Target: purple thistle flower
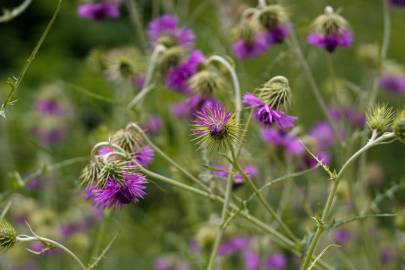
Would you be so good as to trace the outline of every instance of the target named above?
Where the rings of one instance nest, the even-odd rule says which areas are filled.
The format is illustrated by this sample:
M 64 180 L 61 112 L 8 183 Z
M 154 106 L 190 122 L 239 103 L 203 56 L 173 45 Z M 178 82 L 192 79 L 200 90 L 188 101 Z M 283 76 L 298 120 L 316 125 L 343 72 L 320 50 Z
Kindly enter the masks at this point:
M 349 123 L 355 127 L 357 127 L 362 128 L 366 122 L 366 118 L 364 112 L 359 111 L 354 108 L 350 106 L 347 106 L 343 107 L 331 107 L 327 110 L 332 119 L 338 121 L 344 120 L 349 122 Z
M 384 74 L 380 77 L 379 84 L 380 88 L 388 92 L 395 93 L 405 93 L 405 76 L 390 74 Z
M 401 7 L 401 8 L 405 7 L 405 0 L 389 0 L 390 4 L 393 6 L 397 7 Z
M 270 45 L 275 44 L 279 44 L 284 42 L 284 41 L 288 36 L 291 30 L 291 26 L 288 24 L 281 24 L 279 25 L 268 31 L 267 30 L 266 37 L 267 43 Z
M 112 179 L 109 179 L 106 184 L 103 188 L 97 188 L 92 191 L 91 195 L 94 199 L 94 204 L 99 207 L 104 208 L 121 207 L 126 204 L 137 202 L 145 196 L 145 191 L 147 182 L 145 176 L 141 174 L 135 173 L 128 173 L 125 174 L 123 183 L 121 184 Z
M 274 253 L 268 257 L 266 262 L 266 266 L 268 270 L 282 270 L 286 268 L 288 263 L 286 258 L 284 254 L 282 253 Z
M 188 80 L 197 72 L 199 67 L 204 61 L 204 56 L 202 52 L 198 50 L 194 50 L 191 54 L 187 60 L 182 64 L 178 66 L 170 68 L 165 77 L 165 83 L 168 88 L 174 91 L 182 93 L 187 94 L 191 93 L 191 90 L 188 84 Z
M 332 237 L 334 242 L 339 245 L 343 246 L 344 245 L 352 239 L 352 234 L 349 230 L 345 229 L 338 229 L 333 232 L 333 236 Z
M 257 97 L 250 93 L 246 93 L 243 98 L 243 103 L 247 105 L 255 110 L 254 114 L 255 120 L 265 127 L 270 127 L 274 123 L 281 129 L 285 129 L 292 128 L 297 117 L 288 115 L 281 110 L 277 110 L 264 103 L 261 99 Z
M 309 132 L 309 135 L 314 138 L 317 146 L 318 151 L 319 150 L 326 150 L 328 149 L 334 144 L 335 140 L 332 128 L 331 127 L 327 122 L 319 122 L 313 126 Z
M 149 25 L 148 30 L 148 34 L 149 38 L 154 46 L 161 41 L 166 47 L 177 46 L 183 46 L 187 48 L 192 48 L 194 44 L 194 40 L 195 38 L 194 34 L 190 29 L 186 28 L 179 27 L 178 22 L 178 18 L 174 16 L 168 15 L 163 15 L 153 20 Z
M 229 256 L 235 254 L 235 253 L 243 251 L 249 243 L 249 241 L 247 238 L 243 237 L 236 237 L 234 238 L 229 240 L 221 244 L 219 248 L 218 253 L 221 256 Z
M 212 165 L 213 169 L 214 167 L 213 175 L 222 179 L 227 179 L 228 175 L 229 168 L 225 166 L 219 165 Z M 257 170 L 254 166 L 250 165 L 248 165 L 243 168 L 244 173 L 251 179 L 257 176 L 258 174 Z M 243 177 L 239 174 L 238 173 L 234 175 L 234 179 L 236 183 L 243 183 L 244 180 Z
M 155 156 L 155 152 L 153 148 L 151 146 L 147 145 L 145 146 L 144 146 L 136 153 L 134 158 L 138 164 L 144 167 L 147 167 L 153 160 Z
M 254 58 L 259 56 L 265 53 L 269 47 L 269 43 L 268 43 L 265 35 L 261 33 L 256 33 L 253 40 L 252 41 L 248 41 L 241 39 L 235 42 L 232 46 L 233 52 L 237 58 L 242 59 L 250 58 Z
M 226 111 L 222 104 L 218 103 L 213 103 L 208 106 L 204 106 L 201 110 L 197 111 L 195 115 L 193 134 L 200 144 L 212 148 L 216 146 L 218 148 L 226 146 L 227 143 L 231 143 L 237 139 L 238 127 L 232 114 Z
M 83 4 L 78 7 L 78 14 L 81 18 L 93 20 L 102 20 L 108 18 L 117 19 L 120 15 L 120 13 L 118 4 L 113 3 L 101 2 L 99 3 L 91 3 Z
M 65 109 L 62 105 L 61 102 L 56 99 L 38 99 L 36 103 L 36 109 L 40 114 L 44 115 L 53 116 L 58 115 L 62 115 L 65 113 Z
M 304 154 L 305 150 L 303 146 L 300 143 L 298 139 L 291 134 L 281 130 L 269 129 L 263 129 L 261 133 L 263 140 L 269 143 L 282 148 L 283 149 L 287 152 L 294 155 L 300 155 Z
M 248 248 L 243 253 L 243 257 L 246 269 L 251 270 L 258 270 L 260 267 L 260 258 L 258 254 L 254 251 L 252 249 Z
M 194 118 L 196 112 L 207 106 L 210 106 L 215 103 L 218 103 L 215 99 L 211 98 L 204 97 L 198 96 L 192 96 L 188 98 L 183 102 L 175 104 L 171 109 L 171 113 L 175 116 L 179 118 Z
M 155 115 L 155 116 L 148 117 L 150 118 L 142 125 L 142 127 L 147 134 L 152 135 L 157 135 L 161 132 L 162 126 L 163 125 L 161 117 Z
M 325 35 L 318 33 L 313 32 L 308 35 L 307 40 L 308 43 L 316 47 L 325 49 L 326 51 L 330 53 L 334 52 L 337 47 L 341 47 L 346 48 L 351 46 L 353 42 L 353 33 L 350 31 L 341 29 L 337 31 L 336 32 Z

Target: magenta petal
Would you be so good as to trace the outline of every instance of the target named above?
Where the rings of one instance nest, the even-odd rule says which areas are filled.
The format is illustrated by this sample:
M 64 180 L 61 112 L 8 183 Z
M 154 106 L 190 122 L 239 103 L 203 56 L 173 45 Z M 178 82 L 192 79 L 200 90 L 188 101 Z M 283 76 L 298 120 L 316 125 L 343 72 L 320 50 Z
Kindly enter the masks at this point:
M 244 104 L 249 106 L 253 108 L 261 106 L 264 104 L 261 99 L 260 99 L 254 95 L 248 92 L 243 97 L 243 102 Z

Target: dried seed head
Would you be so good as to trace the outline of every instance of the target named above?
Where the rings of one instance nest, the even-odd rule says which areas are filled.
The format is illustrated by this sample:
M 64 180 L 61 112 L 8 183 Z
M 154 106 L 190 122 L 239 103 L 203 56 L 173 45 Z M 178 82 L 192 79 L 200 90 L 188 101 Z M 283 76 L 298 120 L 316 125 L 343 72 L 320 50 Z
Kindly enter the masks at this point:
M 1 219 L 0 222 L 0 251 L 3 250 L 7 250 L 14 246 L 14 245 L 16 242 L 16 231 L 13 226 L 3 219 Z
M 211 70 L 202 70 L 191 77 L 191 78 L 188 82 L 189 85 L 192 90 L 197 94 L 201 96 L 211 96 L 216 93 L 222 88 L 224 84 L 220 76 L 215 72 Z
M 290 101 L 291 96 L 291 92 L 289 84 L 288 79 L 282 76 L 275 76 L 267 82 L 261 86 L 258 90 L 260 99 L 271 107 L 276 108 L 282 105 L 288 105 Z
M 378 132 L 382 132 L 390 128 L 391 125 L 394 117 L 394 114 L 393 109 L 383 104 L 382 104 L 371 107 L 366 114 L 367 121 L 367 124 L 371 130 L 377 130 Z
M 317 17 L 313 23 L 312 28 L 313 26 L 314 32 L 316 32 L 325 35 L 325 36 L 330 35 L 334 35 L 344 30 L 349 30 L 350 27 L 346 19 L 339 15 L 335 13 L 332 7 L 328 6 L 325 9 L 325 13 Z
M 288 22 L 289 18 L 288 14 L 286 10 L 283 6 L 279 5 L 269 5 L 262 9 L 258 12 L 256 14 L 256 18 L 260 25 L 260 26 L 266 30 L 271 30 L 280 25 Z
M 393 123 L 392 127 L 394 132 L 396 136 L 400 142 L 405 144 L 405 108 L 398 112 L 396 117 Z

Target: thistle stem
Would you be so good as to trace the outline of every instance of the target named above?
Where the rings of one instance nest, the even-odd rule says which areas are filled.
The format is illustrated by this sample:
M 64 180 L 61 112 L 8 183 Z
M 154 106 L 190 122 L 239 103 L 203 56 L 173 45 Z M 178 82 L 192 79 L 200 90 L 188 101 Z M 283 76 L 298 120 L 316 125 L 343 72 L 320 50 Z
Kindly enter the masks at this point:
M 264 207 L 273 219 L 279 224 L 282 229 L 294 242 L 298 242 L 298 238 L 295 235 L 288 227 L 284 222 L 277 214 L 275 210 L 270 206 L 262 194 L 250 178 L 246 174 L 240 166 L 240 165 L 237 160 L 233 147 L 229 147 L 231 148 L 232 158 L 232 164 L 234 167 L 239 173 L 248 184 L 258 198 L 260 202 Z
M 159 55 L 167 48 L 163 47 L 165 46 L 160 45 L 156 46 L 152 53 L 150 61 L 145 79 L 142 89 L 132 100 L 128 105 L 126 109 L 130 110 L 148 94 L 153 88 L 151 84 L 152 79 L 156 66 Z
M 46 243 L 53 246 L 57 247 L 61 249 L 69 255 L 79 264 L 81 269 L 86 270 L 87 270 L 86 266 L 84 265 L 77 255 L 76 256 L 73 252 L 63 245 L 55 241 L 44 237 L 36 236 L 30 236 L 20 235 L 16 237 L 16 240 L 19 242 L 29 242 L 38 241 Z
M 214 244 L 212 249 L 207 268 L 207 270 L 212 270 L 214 269 L 215 261 L 219 247 L 221 241 L 224 233 L 225 227 L 222 225 L 225 223 L 229 206 L 231 199 L 232 190 L 233 176 L 233 166 L 231 166 L 228 173 L 227 181 L 226 186 L 225 197 L 223 205 L 222 210 L 220 221 L 219 229 L 217 232 Z M 228 146 L 232 155 L 233 157 L 234 155 L 233 147 L 231 143 L 228 143 Z
M 207 62 L 211 62 L 216 61 L 223 65 L 228 71 L 230 73 L 232 80 L 234 91 L 235 98 L 235 102 L 236 120 L 239 125 L 240 121 L 240 115 L 242 107 L 241 97 L 241 93 L 239 80 L 234 67 L 224 58 L 218 55 L 212 55 L 207 61 Z
M 336 176 L 333 180 L 333 185 L 328 197 L 327 201 L 325 205 L 316 231 L 314 236 L 311 241 L 304 261 L 300 269 L 303 270 L 307 270 L 308 266 L 309 266 L 313 256 L 314 251 L 324 230 L 324 225 L 333 207 L 339 183 L 347 167 L 363 153 L 374 146 L 375 146 L 382 142 L 395 138 L 394 134 L 390 132 L 384 134 L 377 138 L 377 132 L 373 131 L 372 135 L 369 141 L 360 149 L 355 153 L 345 162 Z

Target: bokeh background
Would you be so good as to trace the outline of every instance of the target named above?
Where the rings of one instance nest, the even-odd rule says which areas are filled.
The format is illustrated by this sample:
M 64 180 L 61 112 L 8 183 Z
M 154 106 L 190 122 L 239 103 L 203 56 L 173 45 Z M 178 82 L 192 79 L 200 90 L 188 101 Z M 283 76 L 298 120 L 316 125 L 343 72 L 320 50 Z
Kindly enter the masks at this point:
M 45 235 L 54 235 L 58 227 L 73 218 L 91 215 L 90 203 L 84 202 L 80 194 L 78 177 L 85 162 L 80 162 L 55 170 L 48 170 L 44 164 L 52 164 L 76 157 L 86 158 L 93 144 L 111 134 L 121 126 L 112 120 L 113 106 L 110 101 L 114 99 L 117 88 L 106 80 L 103 73 L 93 70 L 87 58 L 95 48 L 106 50 L 118 47 L 135 46 L 144 56 L 149 54 L 145 31 L 140 32 L 131 24 L 125 4 L 121 9 L 123 14 L 118 20 L 95 21 L 83 20 L 77 16 L 78 1 L 64 1 L 60 14 L 28 72 L 17 94 L 18 102 L 7 110 L 7 119 L 0 119 L 0 192 L 4 195 L 10 190 L 17 190 L 18 175 L 23 178 L 38 171 L 44 184 L 38 189 L 19 188 L 7 215 L 12 222 L 20 215 L 31 214 L 30 221 L 37 231 Z M 105 232 L 105 244 L 118 232 L 119 236 L 103 262 L 102 269 L 151 269 L 155 259 L 163 254 L 175 254 L 192 263 L 192 269 L 199 269 L 201 259 L 190 250 L 190 242 L 200 227 L 209 221 L 212 213 L 219 213 L 219 206 L 158 183 L 150 183 L 146 200 L 114 213 Z M 372 0 L 342 1 L 301 0 L 297 1 L 285 1 L 305 55 L 329 104 L 333 104 L 336 96 L 346 95 L 353 106 L 365 112 L 364 102 L 354 97 L 353 93 L 343 85 L 337 94 L 327 90 L 329 75 L 325 53 L 308 46 L 305 41 L 311 21 L 321 13 L 326 5 L 331 5 L 348 19 L 355 35 L 355 42 L 352 48 L 338 50 L 333 56 L 337 76 L 353 83 L 368 91 L 372 80 L 372 69 L 358 58 L 363 44 L 382 44 L 382 1 Z M 143 29 L 154 17 L 165 13 L 177 15 L 183 24 L 191 28 L 196 34 L 196 46 L 206 54 L 232 55 L 230 48 L 233 40 L 229 30 L 239 21 L 238 11 L 245 6 L 256 6 L 256 1 L 222 0 L 136 0 Z M 292 114 L 299 116 L 299 124 L 303 131 L 324 118 L 294 55 L 287 45 L 274 46 L 263 57 L 245 61 L 234 61 L 244 91 L 251 91 L 274 75 L 283 75 L 289 78 L 293 94 Z M 10 22 L 0 24 L 0 98 L 4 99 L 9 90 L 5 82 L 9 76 L 18 74 L 53 13 L 57 0 L 35 0 L 25 12 Z M 149 114 L 158 114 L 164 119 L 162 132 L 153 139 L 176 160 L 197 174 L 201 171 L 201 157 L 190 139 L 190 124 L 186 121 L 179 121 L 170 114 L 169 105 L 181 100 L 181 96 L 166 90 L 163 85 L 158 85 L 157 90 L 147 98 L 143 119 Z M 33 132 L 33 126 L 42 121 L 35 112 L 35 102 L 46 85 L 57 85 L 70 106 L 71 114 L 66 120 L 66 135 L 61 143 L 50 145 L 42 143 Z M 371 150 L 367 162 L 379 177 L 378 184 L 367 184 L 366 194 L 372 199 L 405 178 L 405 158 L 403 145 L 395 143 Z M 33 261 L 41 269 L 76 269 L 70 259 L 60 255 L 49 257 L 31 255 L 20 245 L 6 254 L 0 254 L 0 269 L 17 269 L 25 263 Z M 391 8 L 391 35 L 388 58 L 405 65 L 405 38 L 403 34 L 405 25 L 405 10 Z M 252 127 L 248 141 L 249 155 L 246 159 L 257 166 L 263 177 L 270 169 L 273 176 L 283 175 L 283 170 L 270 164 L 264 144 L 260 140 L 257 127 Z M 393 240 L 396 236 L 391 218 L 372 221 L 378 225 L 378 232 L 374 232 L 381 241 L 381 246 L 390 246 L 396 257 L 389 269 L 400 269 L 400 252 Z M 71 238 L 66 242 L 84 258 L 88 258 L 100 227 L 97 220 L 90 229 Z M 404 206 L 404 191 L 399 191 L 390 198 L 384 200 L 381 206 L 382 212 L 394 212 Z M 304 179 L 306 186 L 315 185 L 313 195 L 316 199 L 328 186 L 320 173 Z M 405 97 L 380 91 L 377 99 L 396 108 L 404 105 Z M 158 156 L 150 169 L 180 177 L 178 173 Z M 237 222 L 234 229 L 244 234 L 259 236 L 252 227 Z M 355 255 L 363 252 L 358 245 L 346 251 L 355 265 L 361 265 Z M 15 6 L 15 0 L 0 0 L 0 9 Z M 299 227 L 310 221 L 289 216 Z M 88 91 L 106 98 L 107 102 L 94 98 Z M 279 191 L 270 200 L 278 201 Z M 334 158 L 332 164 L 339 166 L 339 161 Z M 139 121 L 127 117 L 125 121 Z M 19 229 L 24 231 L 26 226 L 20 225 Z M 292 263 L 289 269 L 296 269 Z

